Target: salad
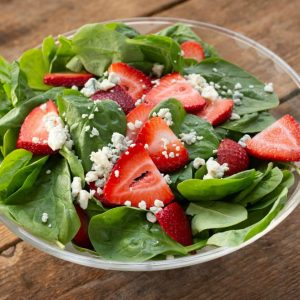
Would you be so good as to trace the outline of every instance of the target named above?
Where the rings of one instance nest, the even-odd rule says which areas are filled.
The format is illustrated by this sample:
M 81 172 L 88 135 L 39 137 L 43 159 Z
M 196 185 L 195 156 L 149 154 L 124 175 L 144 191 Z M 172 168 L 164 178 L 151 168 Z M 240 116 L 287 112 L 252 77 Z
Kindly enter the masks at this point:
M 267 228 L 286 203 L 289 189 L 294 184 L 294 171 L 299 171 L 293 162 L 300 161 L 300 127 L 292 116 L 286 115 L 276 121 L 268 111 L 280 104 L 272 83 L 263 83 L 240 67 L 221 58 L 214 47 L 204 42 L 187 26 L 179 23 L 154 34 L 143 35 L 123 23 L 86 24 L 71 37 L 59 36 L 57 42 L 50 36 L 44 39 L 41 47 L 28 50 L 16 61 L 10 63 L 0 56 L 0 126 L 1 148 L 0 181 L 0 213 L 38 237 L 62 247 L 71 242 L 78 251 L 87 251 L 104 259 L 136 262 L 154 259 L 167 259 L 194 254 L 206 246 L 236 247 Z

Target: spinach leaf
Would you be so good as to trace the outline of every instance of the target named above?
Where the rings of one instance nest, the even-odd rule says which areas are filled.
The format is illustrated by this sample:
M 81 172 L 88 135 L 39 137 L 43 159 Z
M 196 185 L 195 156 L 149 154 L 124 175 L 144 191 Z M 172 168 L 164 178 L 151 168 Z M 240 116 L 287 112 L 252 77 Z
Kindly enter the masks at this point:
M 104 208 L 104 207 L 100 201 L 94 198 L 93 198 L 89 200 L 87 209 L 85 211 L 89 218 L 91 218 L 96 215 L 100 214 L 108 210 L 109 209 Z
M 211 124 L 200 118 L 196 116 L 191 114 L 187 114 L 181 125 L 180 130 L 181 133 L 189 133 L 195 131 L 198 136 L 202 136 L 203 138 L 202 140 L 198 140 L 193 144 L 189 145 L 185 144 L 186 149 L 188 150 L 190 159 L 194 159 L 200 157 L 204 159 L 208 159 L 209 157 L 213 156 L 213 150 L 217 149 L 219 144 L 218 138 Z
M 224 202 L 217 201 L 213 202 L 203 202 L 199 204 L 190 203 L 186 211 L 187 214 L 193 216 L 192 221 L 192 229 L 194 233 L 197 233 L 207 229 L 222 228 L 234 225 L 239 223 L 247 219 L 247 210 L 243 206 L 235 204 Z
M 202 239 L 204 240 L 200 240 L 189 246 L 186 246 L 185 248 L 189 253 L 195 251 L 199 250 L 203 248 L 207 245 L 207 239 Z
M 126 42 L 126 36 L 112 28 L 112 26 L 108 24 L 89 24 L 80 28 L 75 34 L 72 39 L 73 46 L 73 50 L 84 66 L 87 71 L 93 74 L 100 76 L 106 71 L 110 64 L 117 61 L 129 62 L 136 61 L 143 61 L 143 55 L 139 49 L 139 48 Z
M 79 92 L 70 90 L 66 90 L 63 96 L 58 98 L 58 103 L 59 111 L 61 115 L 65 114 L 65 120 L 69 126 L 72 139 L 74 142 L 75 150 L 77 154 L 82 161 L 82 164 L 85 171 L 90 171 L 92 164 L 90 158 L 91 151 L 96 151 L 111 142 L 111 137 L 114 132 L 118 132 L 124 135 L 126 134 L 126 117 L 124 113 L 115 102 L 110 100 L 98 101 L 93 102 L 84 96 Z M 91 132 L 93 128 L 98 131 L 99 135 L 96 135 L 91 138 Z M 86 115 L 87 117 L 83 119 L 82 115 Z M 92 116 L 94 118 L 88 118 Z
M 233 91 L 236 84 L 239 83 L 243 86 L 239 91 L 243 94 L 241 101 L 241 105 L 234 105 L 234 112 L 240 115 L 248 114 L 250 113 L 267 110 L 278 106 L 279 102 L 277 95 L 274 93 L 268 93 L 264 91 L 264 84 L 253 76 L 238 66 L 219 58 L 210 58 L 204 60 L 197 65 L 185 69 L 185 73 L 188 74 L 197 73 L 202 75 L 207 81 L 217 83 L 221 86 L 225 86 Z M 248 87 L 252 85 L 252 88 Z
M 11 101 L 10 101 L 4 88 L 4 86 L 10 87 L 9 86 L 8 84 L 2 85 L 0 82 L 0 119 L 3 116 L 12 109 Z
M 4 191 L 9 185 L 13 179 L 15 175 L 16 172 L 24 166 L 30 161 L 32 157 L 32 153 L 28 151 L 21 149 L 17 149 L 12 152 L 6 156 L 0 165 L 0 191 Z
M 287 170 L 282 170 L 283 178 L 280 184 L 271 192 L 261 199 L 256 203 L 248 208 L 249 211 L 254 211 L 264 209 L 268 207 L 274 203 L 278 197 L 278 195 L 282 192 L 284 188 L 290 188 L 294 183 L 294 174 Z
M 249 203 L 253 204 L 255 203 L 265 196 L 271 192 L 279 185 L 282 180 L 283 176 L 282 172 L 278 167 L 274 168 L 265 176 L 262 179 L 255 187 L 256 188 L 250 192 L 245 198 L 241 199 L 240 204 L 245 206 Z
M 218 55 L 216 50 L 213 46 L 206 43 L 202 40 L 200 38 L 191 28 L 190 26 L 183 24 L 178 23 L 176 24 L 168 27 L 162 30 L 157 33 L 158 35 L 167 36 L 171 37 L 173 39 L 180 44 L 184 42 L 189 40 L 193 40 L 199 42 L 203 47 L 205 52 L 205 56 L 206 58 L 211 57 L 217 57 Z
M 10 83 L 10 75 L 11 67 L 9 63 L 1 56 L 0 57 L 0 83 Z
M 71 171 L 73 177 L 77 177 L 76 176 L 81 178 L 81 182 L 85 182 L 84 170 L 82 165 L 79 159 L 75 154 L 74 152 L 70 150 L 65 146 L 63 146 L 63 147 L 59 152 L 67 161 Z
M 99 215 L 92 217 L 89 226 L 89 237 L 97 253 L 104 258 L 122 261 L 132 261 L 139 262 L 147 260 L 161 254 L 187 254 L 186 249 L 168 236 L 158 224 L 149 223 L 146 219 L 145 212 L 137 209 L 126 207 L 118 207 L 109 210 Z
M 40 173 L 43 166 L 46 162 L 49 157 L 45 156 L 34 161 L 26 166 L 23 167 L 16 172 L 11 182 L 7 188 L 6 193 L 6 198 L 3 203 L 10 204 L 18 204 L 23 202 L 23 197 L 24 193 L 32 187 L 36 181 Z
M 275 122 L 275 118 L 268 112 L 253 112 L 255 113 L 246 114 L 241 117 L 241 119 L 237 120 L 229 120 L 222 124 L 221 127 L 232 131 L 244 133 L 254 133 L 259 132 L 263 130 L 270 125 Z
M 229 247 L 237 246 L 248 240 L 268 227 L 272 220 L 276 217 L 279 212 L 284 206 L 286 202 L 288 189 L 286 187 L 280 194 L 277 198 L 276 202 L 273 205 L 271 209 L 266 216 L 264 216 L 261 220 L 254 224 L 248 227 L 242 229 L 234 230 L 230 230 L 218 233 L 215 234 L 208 239 L 207 244 L 210 245 Z
M 54 88 L 44 93 L 34 97 L 22 103 L 13 109 L 11 110 L 4 116 L 0 119 L 0 135 L 2 135 L 3 136 L 8 129 L 16 129 L 20 127 L 26 117 L 32 109 L 41 104 L 51 99 L 55 100 L 60 93 L 65 89 L 62 88 Z
M 18 136 L 18 130 L 14 129 L 8 129 L 5 133 L 3 139 L 3 146 L 1 146 L 1 151 L 4 157 L 6 156 L 16 148 L 16 144 Z
M 132 45 L 137 47 L 141 50 L 144 55 L 145 59 L 144 60 L 148 62 L 157 63 L 164 65 L 163 73 L 166 74 L 173 72 L 182 72 L 183 66 L 183 59 L 181 55 L 180 47 L 177 42 L 170 38 L 165 36 L 151 35 L 141 35 L 131 39 L 127 39 L 127 44 Z
M 254 169 L 248 170 L 223 179 L 208 179 L 204 180 L 198 179 L 193 179 L 185 180 L 177 185 L 178 190 L 187 200 L 192 201 L 205 201 L 218 200 L 242 190 L 248 186 L 253 183 L 256 173 Z
M 57 45 L 56 47 L 55 41 L 52 36 L 47 36 L 43 41 L 41 50 L 42 50 L 43 57 L 45 62 L 45 65 L 49 65 L 49 61 L 50 62 L 54 59 L 57 49 Z
M 80 226 L 80 222 L 72 202 L 70 182 L 70 175 L 67 163 L 63 158 L 53 157 L 49 161 L 44 167 L 38 179 L 33 186 L 27 193 L 23 194 L 22 203 L 14 205 L 7 205 L 12 219 L 31 233 L 35 235 L 51 242 L 56 242 L 65 244 L 72 240 Z M 47 223 L 43 223 L 41 219 L 44 212 L 49 215 Z M 51 175 L 46 174 L 47 169 L 51 169 Z
M 139 35 L 140 35 L 139 32 L 132 27 L 129 26 L 123 23 L 110 23 L 105 25 L 109 28 L 116 31 L 120 33 L 126 37 L 131 38 L 133 38 Z
M 207 169 L 206 165 L 202 165 L 195 173 L 194 175 L 194 179 L 203 179 L 203 178 L 207 173 Z
M 177 188 L 177 186 L 179 183 L 189 179 L 192 179 L 193 177 L 193 163 L 191 162 L 183 168 L 177 171 L 170 174 L 169 175 L 172 182 L 170 186 L 173 191 L 176 194 L 178 193 Z M 181 197 L 180 193 L 178 196 L 176 195 L 176 198 L 180 198 Z
M 158 113 L 160 109 L 165 108 L 169 109 L 169 110 L 172 115 L 172 119 L 173 123 L 170 127 L 176 135 L 180 133 L 180 127 L 186 115 L 186 112 L 181 102 L 175 99 L 169 99 L 161 102 L 156 105 L 150 113 L 150 116 L 152 116 L 154 112 Z

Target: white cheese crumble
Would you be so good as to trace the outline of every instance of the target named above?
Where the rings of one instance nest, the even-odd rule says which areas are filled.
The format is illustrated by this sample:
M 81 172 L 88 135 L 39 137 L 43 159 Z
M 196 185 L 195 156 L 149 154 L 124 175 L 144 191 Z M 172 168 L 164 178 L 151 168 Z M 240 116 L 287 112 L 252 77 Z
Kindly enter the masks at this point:
M 213 68 L 212 71 L 214 72 L 218 72 L 218 69 L 217 68 Z
M 164 207 L 164 205 L 163 201 L 159 200 L 160 199 L 155 199 L 154 202 L 154 206 L 160 208 Z
M 85 210 L 88 206 L 88 202 L 91 197 L 91 195 L 88 191 L 84 190 L 81 190 L 78 195 L 77 200 L 77 202 L 81 208 Z
M 229 170 L 227 162 L 221 165 L 211 157 L 207 160 L 206 164 L 207 170 L 207 174 L 202 178 L 205 179 L 221 178 L 223 177 L 225 172 Z
M 240 119 L 240 115 L 236 114 L 237 113 L 232 113 L 230 119 L 231 120 L 239 120 Z
M 35 144 L 40 142 L 40 139 L 37 137 L 33 137 L 32 140 L 33 144 L 34 142 Z
M 47 223 L 49 217 L 47 212 L 46 214 L 45 211 L 42 215 L 41 219 L 43 223 Z
M 76 198 L 75 197 L 79 195 L 80 190 L 82 190 L 81 180 L 80 177 L 74 177 L 71 184 L 71 191 L 72 197 Z
M 150 211 L 155 214 L 162 210 L 162 208 L 160 207 L 152 206 L 151 208 L 150 206 Z
M 167 175 L 164 175 L 165 182 L 168 184 L 172 184 L 172 181 L 169 174 L 165 174 Z
M 247 134 L 245 134 L 238 142 L 238 144 L 244 148 L 247 146 L 247 143 L 250 139 L 251 141 L 251 136 Z
M 43 103 L 45 104 L 40 105 L 40 109 L 45 112 L 47 108 L 47 103 Z
M 199 166 L 205 165 L 205 160 L 199 157 L 198 157 L 196 158 L 195 158 L 193 162 L 193 166 L 195 169 L 199 169 L 201 167 Z
M 115 170 L 114 173 L 115 177 L 118 178 L 120 173 L 119 170 Z
M 79 86 L 74 85 L 70 88 L 73 90 L 77 90 L 77 92 L 79 88 L 77 87 Z
M 214 101 L 218 99 L 219 98 L 219 94 L 218 93 L 215 89 L 215 88 L 209 85 L 207 86 L 206 87 L 202 89 L 201 96 L 203 97 Z
M 274 92 L 273 83 L 266 83 L 264 87 L 264 91 L 269 93 L 273 93 Z
M 157 77 L 161 77 L 163 72 L 164 66 L 164 65 L 159 64 L 155 63 L 152 68 L 152 70 L 153 74 Z
M 149 222 L 154 223 L 157 221 L 156 216 L 151 212 L 147 212 L 146 214 L 146 218 Z
M 91 138 L 97 136 L 99 136 L 99 131 L 94 127 L 93 126 L 90 136 Z
M 141 209 L 146 210 L 146 202 L 143 200 L 142 200 L 138 203 L 138 207 Z
M 172 115 L 169 109 L 167 108 L 162 108 L 156 113 L 155 111 L 152 115 L 153 117 L 157 117 L 157 116 L 162 118 L 167 124 L 168 126 L 172 126 L 173 124 Z
M 46 174 L 49 175 L 51 174 L 51 170 L 49 168 L 47 171 L 46 169 Z
M 242 88 L 241 82 L 240 84 L 239 82 L 235 84 L 234 89 L 237 89 L 235 90 L 240 89 Z
M 180 133 L 179 136 L 181 140 L 182 141 L 188 145 L 190 145 L 194 144 L 197 140 L 197 135 L 196 131 L 192 131 L 188 133 Z
M 126 200 L 124 203 L 125 206 L 130 207 L 131 207 L 131 201 L 130 200 Z

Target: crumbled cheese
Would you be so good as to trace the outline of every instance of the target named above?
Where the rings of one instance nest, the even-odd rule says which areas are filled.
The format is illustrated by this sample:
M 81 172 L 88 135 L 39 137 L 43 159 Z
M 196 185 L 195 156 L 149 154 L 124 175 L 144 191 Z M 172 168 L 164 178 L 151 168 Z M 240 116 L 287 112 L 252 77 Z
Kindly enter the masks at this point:
M 91 113 L 88 118 L 88 119 L 92 120 L 90 119 L 94 119 L 94 113 Z
M 128 129 L 131 130 L 135 130 L 135 124 L 131 122 L 128 122 L 127 125 Z
M 51 170 L 49 169 L 47 170 L 46 171 L 47 176 L 48 175 L 51 174 Z
M 153 113 L 154 118 L 156 116 L 160 117 L 166 122 L 168 126 L 172 126 L 173 124 L 172 115 L 169 109 L 167 108 L 161 108 L 157 113 Z
M 170 143 L 168 139 L 163 137 L 164 138 L 161 138 L 162 143 L 163 141 L 163 148 L 166 150 L 169 148 L 167 147 L 169 143 Z
M 249 85 L 249 88 L 252 89 L 254 88 L 254 85 Z
M 171 178 L 169 174 L 165 174 L 167 175 L 164 175 L 165 182 L 170 185 L 171 183 L 172 185 L 172 181 Z
M 251 141 L 251 136 L 247 134 L 246 134 L 238 141 L 238 145 L 239 143 L 244 149 L 247 145 L 247 143 L 250 139 Z
M 84 119 L 88 117 L 88 114 L 83 114 L 81 115 L 82 119 Z
M 118 178 L 120 173 L 119 170 L 115 170 L 114 173 L 115 177 Z
M 131 207 L 131 201 L 130 200 L 126 200 L 124 203 L 125 206 L 130 207 Z
M 84 128 L 84 131 L 87 132 L 90 130 L 91 126 L 90 125 L 86 125 Z
M 237 113 L 232 113 L 230 119 L 231 120 L 239 120 L 240 119 L 240 115 L 236 114 Z
M 215 89 L 215 88 L 209 85 L 207 86 L 202 89 L 201 96 L 203 97 L 214 101 L 218 99 L 219 98 L 219 94 L 218 93 Z
M 238 91 L 234 91 L 233 95 L 233 99 L 239 99 L 243 97 L 243 94 L 242 93 Z
M 48 227 L 51 228 L 52 226 L 52 224 L 48 224 Z
M 139 120 L 135 120 L 134 127 L 135 125 L 135 128 L 139 129 L 143 124 L 143 122 Z
M 145 201 L 143 200 L 142 200 L 138 203 L 138 207 L 141 209 L 146 210 L 146 208 L 147 206 Z
M 228 89 L 227 92 L 228 95 L 232 95 L 233 93 L 231 89 Z
M 272 93 L 274 92 L 273 83 L 267 83 L 266 85 L 265 83 L 264 90 L 265 92 Z
M 161 77 L 163 72 L 164 66 L 164 65 L 159 64 L 155 63 L 152 68 L 152 70 L 153 74 L 157 77 Z
M 190 75 L 186 75 L 185 78 L 190 85 L 197 90 L 200 91 L 205 87 L 207 86 L 207 83 L 206 79 L 199 74 L 188 74 Z
M 175 156 L 174 152 L 170 152 L 169 155 L 170 158 L 174 158 Z
M 149 212 L 146 213 L 146 218 L 149 222 L 154 223 L 157 221 L 156 217 L 153 213 Z
M 43 103 L 45 104 L 40 105 L 40 109 L 45 112 L 47 108 L 47 103 Z
M 94 190 L 90 190 L 89 193 L 91 198 L 95 195 L 96 191 Z
M 187 133 L 180 133 L 179 136 L 181 140 L 182 141 L 188 145 L 190 145 L 194 144 L 197 140 L 197 134 L 196 132 L 192 130 L 191 132 Z
M 195 158 L 193 162 L 193 166 L 195 169 L 199 169 L 200 166 L 205 165 L 205 160 L 199 157 Z
M 150 207 L 150 211 L 155 214 L 162 210 L 162 208 L 160 207 L 152 206 L 154 207 Z
M 240 89 L 242 88 L 242 86 L 239 82 L 235 84 L 234 89 L 237 89 L 235 90 Z
M 119 83 L 120 81 L 120 77 L 116 74 L 118 73 L 110 72 L 108 76 L 108 81 L 110 81 L 110 82 L 115 84 L 115 85 Z
M 77 90 L 77 92 L 79 88 L 75 85 L 74 85 L 70 88 L 73 90 Z
M 145 144 L 144 147 L 144 149 L 147 149 L 145 150 L 149 149 L 149 145 L 147 144 Z
M 160 80 L 158 79 L 154 80 L 151 81 L 151 82 L 154 86 L 155 87 L 159 86 L 160 82 Z
M 235 105 L 239 105 L 238 106 L 242 104 L 241 100 L 238 98 L 237 99 L 233 99 Z
M 85 190 L 81 190 L 78 195 L 77 200 L 77 201 L 81 208 L 85 210 L 88 206 L 88 202 L 91 197 L 90 193 L 89 192 Z
M 154 202 L 154 206 L 160 208 L 164 207 L 164 202 L 158 199 L 155 199 Z
M 114 87 L 115 87 L 116 84 L 112 82 L 107 79 L 103 79 L 100 83 L 99 88 L 101 90 L 106 91 Z
M 40 141 L 41 140 L 37 137 L 33 137 L 32 140 L 33 143 L 39 143 Z
M 138 106 L 145 101 L 146 95 L 145 93 L 143 96 L 142 94 L 142 97 L 135 102 L 135 106 L 137 107 Z
M 211 157 L 207 160 L 206 164 L 207 170 L 207 174 L 202 178 L 205 179 L 221 178 L 223 177 L 225 172 L 229 170 L 227 162 L 221 165 Z
M 214 72 L 218 72 L 218 69 L 217 68 L 213 68 L 212 71 Z
M 99 136 L 99 131 L 94 127 L 93 126 L 90 136 L 91 138 L 95 136 Z
M 96 93 L 97 91 L 101 89 L 101 86 L 99 81 L 98 81 L 94 78 L 90 78 L 85 84 L 83 90 L 82 88 L 80 92 L 84 95 L 84 96 L 89 97 Z
M 103 193 L 103 188 L 102 190 L 99 186 L 96 191 L 98 195 L 102 195 Z
M 162 155 L 166 158 L 168 159 L 169 157 L 167 151 L 163 150 L 165 151 L 162 151 Z
M 42 215 L 41 219 L 43 223 L 47 223 L 49 217 L 47 213 L 44 212 Z
M 180 149 L 180 146 L 176 146 L 175 150 L 178 151 L 180 151 L 181 147 Z

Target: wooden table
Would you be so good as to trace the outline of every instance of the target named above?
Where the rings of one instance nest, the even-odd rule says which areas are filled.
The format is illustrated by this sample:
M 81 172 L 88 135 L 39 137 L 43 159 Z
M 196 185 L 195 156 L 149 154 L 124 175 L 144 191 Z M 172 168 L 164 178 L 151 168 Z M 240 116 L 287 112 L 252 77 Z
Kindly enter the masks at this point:
M 28 245 L 7 230 L 4 226 L 0 224 L 0 299 L 146 299 L 285 299 L 300 299 L 300 206 L 283 223 L 265 237 L 244 249 L 230 255 L 202 265 L 176 270 L 146 273 L 140 272 L 135 273 L 98 270 L 80 266 L 57 259 L 41 252 Z M 71 30 L 87 23 L 119 18 L 139 16 L 163 16 L 187 18 L 214 23 L 242 33 L 260 42 L 274 51 L 289 63 L 296 71 L 300 73 L 300 1 L 260 0 L 244 1 L 216 0 L 212 1 L 198 0 L 169 0 L 151 1 L 145 0 L 113 1 L 95 0 L 83 1 L 69 0 L 62 1 L 56 0 L 49 1 L 35 0 L 0 0 L 0 53 L 8 59 L 15 58 L 24 50 L 40 43 L 43 38 L 50 34 L 54 35 Z M 299 90 L 289 92 L 281 108 L 288 113 L 292 104 L 300 101 Z M 300 110 L 292 112 L 299 114 Z

